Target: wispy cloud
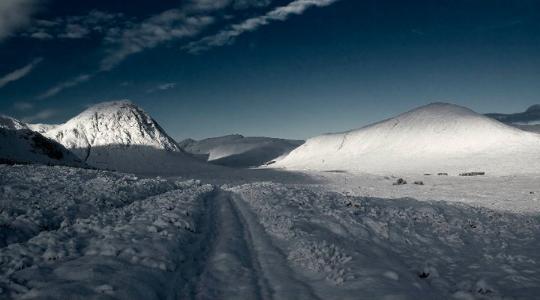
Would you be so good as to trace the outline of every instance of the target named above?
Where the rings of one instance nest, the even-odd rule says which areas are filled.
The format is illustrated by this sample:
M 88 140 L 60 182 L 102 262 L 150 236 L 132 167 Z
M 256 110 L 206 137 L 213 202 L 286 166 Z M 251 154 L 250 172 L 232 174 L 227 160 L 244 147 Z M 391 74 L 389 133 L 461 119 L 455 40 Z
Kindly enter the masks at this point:
M 214 47 L 217 47 L 232 43 L 236 37 L 246 32 L 250 32 L 255 30 L 262 26 L 267 25 L 274 21 L 283 21 L 287 19 L 292 15 L 300 15 L 306 10 L 311 7 L 322 7 L 330 5 L 338 1 L 339 0 L 296 0 L 286 5 L 277 7 L 265 14 L 260 16 L 250 18 L 238 24 L 231 25 L 226 29 L 221 31 L 216 34 L 205 37 L 197 41 L 189 43 L 184 49 L 191 53 L 196 54 Z
M 47 109 L 40 111 L 35 114 L 23 117 L 21 120 L 24 122 L 29 123 L 33 122 L 46 120 L 51 118 L 57 115 L 58 114 L 58 110 L 54 109 Z
M 200 33 L 202 29 L 210 24 L 215 20 L 210 16 L 193 16 L 187 15 L 184 11 L 177 9 L 171 9 L 163 12 L 146 20 L 140 24 L 126 30 L 122 31 L 111 30 L 106 38 L 111 48 L 107 56 L 101 61 L 100 68 L 101 71 L 107 71 L 113 68 L 129 56 L 154 47 L 164 42 L 195 36 Z
M 13 108 L 16 110 L 20 111 L 24 111 L 32 109 L 35 106 L 31 103 L 20 101 L 13 103 Z
M 34 67 L 42 61 L 42 58 L 37 58 L 27 65 L 23 67 L 13 71 L 1 77 L 0 78 L 0 88 L 1 88 L 10 83 L 18 80 L 28 75 L 34 68 Z
M 87 81 L 91 79 L 94 76 L 91 74 L 81 74 L 76 77 L 60 83 L 46 91 L 46 92 L 40 95 L 37 99 L 40 100 L 46 99 L 56 95 L 62 91 L 66 89 Z
M 175 88 L 177 85 L 177 83 L 171 82 L 169 83 L 164 83 L 157 86 L 148 90 L 147 89 L 147 93 L 152 93 L 158 91 L 163 91 Z
M 80 39 L 85 38 L 92 34 L 98 34 L 105 35 L 110 28 L 125 28 L 131 24 L 131 19 L 120 13 L 109 13 L 97 10 L 93 10 L 85 15 L 59 17 L 52 20 L 45 20 L 41 19 L 33 21 L 32 26 L 20 35 L 27 37 L 38 39 L 52 39 L 56 38 L 69 39 Z
M 38 0 L 0 0 L 0 41 L 14 34 L 18 30 L 19 30 L 30 23 L 32 14 L 35 12 L 40 1 Z
M 285 21 L 289 16 L 302 14 L 307 8 L 328 6 L 339 0 L 295 0 L 284 6 L 279 6 L 260 16 L 251 18 L 237 24 L 227 25 L 235 17 L 227 17 L 233 12 L 251 7 L 263 7 L 271 4 L 272 0 L 186 0 L 181 7 L 167 10 L 138 22 L 123 15 L 94 11 L 87 16 L 79 17 L 68 17 L 63 19 L 46 21 L 44 20 L 36 21 L 36 26 L 30 36 L 41 39 L 47 39 L 52 37 L 81 38 L 93 33 L 99 33 L 103 35 L 105 54 L 96 70 L 89 75 L 83 74 L 53 87 L 37 98 L 42 99 L 49 98 L 68 88 L 73 87 L 88 80 L 99 73 L 110 71 L 130 56 L 172 41 L 185 41 L 201 36 L 211 25 L 215 26 L 220 25 L 223 29 L 216 34 L 208 36 L 191 43 L 184 47 L 191 53 L 197 53 L 213 47 L 221 46 L 232 42 L 234 38 L 246 32 L 255 30 L 274 21 Z M 62 27 L 62 33 L 53 33 L 49 28 Z

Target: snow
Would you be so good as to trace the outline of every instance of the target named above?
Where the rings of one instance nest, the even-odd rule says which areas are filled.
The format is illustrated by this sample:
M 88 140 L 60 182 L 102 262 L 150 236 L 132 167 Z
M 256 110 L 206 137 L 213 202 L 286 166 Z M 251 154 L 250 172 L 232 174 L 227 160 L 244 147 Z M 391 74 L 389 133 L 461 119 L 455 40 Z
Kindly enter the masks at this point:
M 503 177 L 477 177 L 423 176 L 424 186 L 391 186 L 394 178 L 344 173 L 308 173 L 315 181 L 282 183 L 266 182 L 238 183 L 236 178 L 221 186 L 203 184 L 198 181 L 179 181 L 174 178 L 144 177 L 122 173 L 55 166 L 16 165 L 12 166 L 0 165 L 0 272 L 0 298 L 49 299 L 69 298 L 170 299 L 356 299 L 360 296 L 371 299 L 459 298 L 472 299 L 530 298 L 540 293 L 539 244 L 540 225 L 538 217 L 540 210 L 538 177 L 525 176 Z M 268 170 L 245 170 L 246 174 L 264 173 Z M 237 169 L 230 177 L 241 176 Z M 514 201 L 529 196 L 528 201 Z M 419 178 L 405 178 L 410 182 Z M 504 205 L 490 205 L 497 201 Z
M 128 100 L 99 103 L 90 107 L 75 117 L 63 124 L 51 126 L 49 131 L 44 132 L 44 135 L 59 142 L 88 164 L 95 167 L 126 172 L 143 173 L 173 173 L 203 167 L 200 163 L 183 153 L 175 141 L 167 135 L 163 129 L 143 110 Z M 39 125 L 42 130 L 47 126 Z
M 40 130 L 67 145 L 94 166 L 138 173 L 134 174 L 63 166 L 0 164 L 0 299 L 535 299 L 540 293 L 540 210 L 539 135 L 518 130 L 464 108 L 446 104 L 433 104 L 358 130 L 313 138 L 275 163 L 279 168 L 232 168 L 204 163 L 186 154 L 182 149 L 220 159 L 243 158 L 227 162 L 247 162 L 245 154 L 253 152 L 262 160 L 266 141 L 270 141 L 270 149 L 285 149 L 286 140 L 233 136 L 176 144 L 145 112 L 126 100 L 96 105 L 64 124 L 56 126 L 27 125 L 12 118 L 0 118 L 0 158 L 8 152 L 19 157 L 49 157 L 32 141 L 35 136 L 46 149 L 60 147 L 75 159 L 65 148 L 29 129 Z M 456 176 L 464 171 L 486 171 L 484 176 Z M 401 178 L 408 184 L 394 185 Z
M 161 179 L 139 179 L 133 176 L 100 171 L 55 167 L 5 166 L 0 168 L 2 209 L 1 216 L 1 233 L 7 243 L 0 250 L 0 297 L 35 299 L 84 298 L 112 296 L 124 299 L 163 299 L 182 282 L 182 275 L 190 271 L 183 268 L 195 251 L 187 247 L 199 239 L 198 228 L 200 215 L 204 213 L 205 197 L 213 193 L 213 187 L 195 182 L 174 182 Z
M 2 115 L 0 115 L 0 128 L 10 130 L 15 130 L 28 129 L 28 126 L 24 123 L 14 118 L 8 116 Z
M 272 167 L 305 170 L 341 170 L 383 174 L 400 172 L 417 174 L 445 172 L 455 174 L 470 171 L 481 171 L 499 175 L 523 173 L 537 173 L 540 168 L 540 135 L 522 131 L 504 124 L 463 107 L 442 103 L 434 103 L 416 109 L 387 120 L 359 129 L 341 133 L 324 135 L 312 138 L 285 157 L 276 162 Z
M 321 188 L 356 197 L 372 197 L 390 199 L 411 198 L 422 201 L 439 201 L 457 203 L 465 203 L 470 206 L 486 208 L 499 211 L 524 214 L 531 213 L 540 214 L 540 174 L 515 175 L 503 176 L 475 176 L 471 177 L 453 176 L 445 176 L 417 174 L 407 175 L 401 177 L 351 173 L 347 172 L 310 172 L 308 173 Z M 409 183 L 402 185 L 393 185 L 400 177 Z M 415 181 L 421 181 L 423 185 L 414 184 Z
M 31 124 L 27 123 L 26 126 L 30 129 L 39 133 L 43 134 L 54 129 L 60 125 L 52 124 L 45 124 L 39 123 Z
M 272 183 L 257 183 L 229 188 L 249 205 L 267 234 L 285 257 L 292 271 L 316 297 L 303 297 L 307 299 L 356 299 L 360 296 L 367 299 L 444 299 L 464 297 L 471 299 L 528 298 L 540 292 L 540 275 L 537 263 L 540 258 L 538 234 L 540 229 L 538 218 L 501 212 L 459 204 L 419 201 L 411 199 L 395 199 L 391 200 L 366 197 L 356 197 L 303 186 L 289 186 Z M 302 297 L 289 297 L 296 300 Z
M 145 112 L 128 100 L 116 101 L 100 103 L 89 108 L 65 123 L 54 127 L 52 131 L 45 132 L 45 135 L 55 139 L 70 149 L 74 149 L 81 156 L 88 155 L 87 151 L 93 147 L 117 145 L 120 146 L 127 146 L 134 145 L 143 146 L 170 151 L 178 151 L 179 149 L 175 141 L 168 137 L 157 123 Z M 89 158 L 91 161 L 92 152 Z
M 181 142 L 180 145 L 185 152 L 192 154 L 197 157 L 201 157 L 211 163 L 235 167 L 244 167 L 259 166 L 288 153 L 303 143 L 303 141 L 282 139 L 263 137 L 246 137 L 237 134 L 205 139 L 198 141 L 188 139 Z
M 86 166 L 83 162 L 57 142 L 48 139 L 36 132 L 32 131 L 23 123 L 13 118 L 0 116 L 0 161 L 3 163 L 29 163 L 52 164 L 78 166 Z

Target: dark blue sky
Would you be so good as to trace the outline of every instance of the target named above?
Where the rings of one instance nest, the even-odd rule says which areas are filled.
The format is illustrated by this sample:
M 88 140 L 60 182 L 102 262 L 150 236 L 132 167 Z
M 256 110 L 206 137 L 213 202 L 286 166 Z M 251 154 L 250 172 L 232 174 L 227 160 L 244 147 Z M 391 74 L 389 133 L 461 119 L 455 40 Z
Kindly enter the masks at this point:
M 131 1 L 127 6 L 121 0 L 83 1 L 59 0 L 7 0 L 6 4 L 0 4 L 0 17 L 7 12 L 21 20 L 0 21 L 0 112 L 33 122 L 63 122 L 92 103 L 127 98 L 142 106 L 175 138 L 199 138 L 235 133 L 293 138 L 304 138 L 322 133 L 356 128 L 430 102 L 443 101 L 467 106 L 479 112 L 516 112 L 540 101 L 540 1 L 389 1 L 383 0 L 365 1 L 349 0 L 291 1 L 251 0 Z

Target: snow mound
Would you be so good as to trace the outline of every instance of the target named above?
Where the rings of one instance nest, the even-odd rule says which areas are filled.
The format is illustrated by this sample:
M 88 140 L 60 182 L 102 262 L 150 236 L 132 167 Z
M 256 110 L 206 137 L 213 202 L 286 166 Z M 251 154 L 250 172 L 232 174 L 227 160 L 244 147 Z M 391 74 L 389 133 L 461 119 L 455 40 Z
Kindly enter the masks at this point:
M 42 135 L 27 128 L 25 124 L 13 118 L 4 116 L 0 116 L 0 163 L 33 163 L 78 166 L 84 166 L 84 164 L 79 158 L 58 143 L 45 137 Z
M 128 172 L 153 172 L 157 171 L 170 172 L 183 167 L 195 160 L 185 155 L 175 141 L 167 135 L 163 129 L 143 110 L 128 100 L 101 103 L 93 106 L 61 125 L 54 126 L 43 134 L 57 141 L 72 151 L 84 161 L 95 167 Z M 42 124 L 39 128 L 46 128 Z
M 263 137 L 246 137 L 236 134 L 219 137 L 205 139 L 198 141 L 191 139 L 184 140 L 179 144 L 185 152 L 186 152 L 215 164 L 237 167 L 245 167 L 258 166 L 288 153 L 303 143 L 302 141 Z
M 294 169 L 329 170 L 344 170 L 374 173 L 403 172 L 424 173 L 449 172 L 458 173 L 466 171 L 484 171 L 492 174 L 523 173 L 537 173 L 540 166 L 540 137 L 536 134 L 525 132 L 509 126 L 460 106 L 443 103 L 433 103 L 402 114 L 395 117 L 363 128 L 342 133 L 324 135 L 312 138 L 275 164 L 275 166 Z

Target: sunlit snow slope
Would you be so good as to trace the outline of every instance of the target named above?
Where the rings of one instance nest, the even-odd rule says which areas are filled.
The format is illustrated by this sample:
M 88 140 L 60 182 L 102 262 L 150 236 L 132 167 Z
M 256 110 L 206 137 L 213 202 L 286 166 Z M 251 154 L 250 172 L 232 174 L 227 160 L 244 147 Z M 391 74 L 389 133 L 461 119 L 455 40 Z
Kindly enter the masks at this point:
M 72 151 L 89 164 L 96 167 L 128 172 L 167 173 L 173 172 L 182 168 L 188 168 L 200 163 L 184 154 L 174 140 L 170 138 L 158 124 L 144 111 L 128 100 L 105 102 L 91 107 L 65 123 L 54 127 L 43 134 L 56 140 Z
M 0 116 L 0 162 L 5 163 L 29 163 L 52 164 L 75 166 L 84 166 L 84 163 L 77 157 L 60 144 L 43 136 L 39 133 L 32 131 L 23 123 L 13 118 L 5 116 Z
M 540 136 L 514 128 L 460 106 L 442 103 L 434 103 L 413 110 L 387 120 L 363 128 L 342 133 L 324 135 L 312 138 L 275 164 L 275 166 L 293 169 L 328 170 L 344 170 L 377 173 L 434 173 L 441 172 L 458 173 L 468 171 L 483 171 L 492 174 L 531 173 L 540 172 Z

